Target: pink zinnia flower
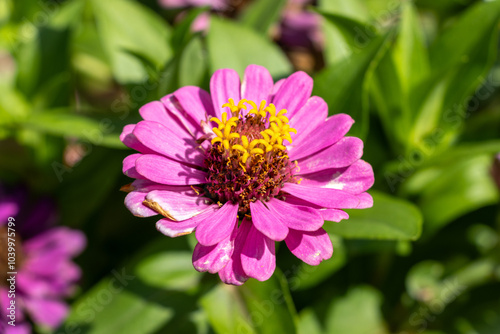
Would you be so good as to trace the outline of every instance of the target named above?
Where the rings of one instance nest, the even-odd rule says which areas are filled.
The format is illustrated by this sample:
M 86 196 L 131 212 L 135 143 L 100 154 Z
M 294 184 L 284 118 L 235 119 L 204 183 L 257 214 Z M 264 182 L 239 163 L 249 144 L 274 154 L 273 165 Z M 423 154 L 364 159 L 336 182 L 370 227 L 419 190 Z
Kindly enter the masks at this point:
M 324 220 L 339 221 L 349 217 L 342 209 L 371 207 L 373 198 L 365 191 L 372 186 L 374 179 L 371 165 L 361 160 L 363 144 L 359 138 L 345 136 L 354 121 L 347 114 L 339 114 L 329 117 L 326 103 L 319 97 L 311 96 L 313 81 L 305 72 L 297 72 L 275 83 L 266 68 L 250 64 L 246 69 L 242 84 L 235 70 L 227 69 L 215 71 L 210 82 L 210 94 L 201 88 L 190 86 L 181 88 L 157 101 L 146 104 L 139 111 L 144 121 L 125 127 L 120 139 L 128 146 L 140 152 L 126 157 L 123 163 L 123 173 L 137 180 L 123 189 L 131 192 L 126 196 L 125 205 L 135 216 L 146 217 L 160 214 L 165 216 L 157 222 L 157 229 L 168 236 L 175 237 L 195 232 L 198 242 L 193 255 L 193 263 L 196 270 L 217 273 L 225 283 L 241 285 L 250 277 L 263 281 L 271 277 L 275 268 L 275 242 L 284 240 L 293 254 L 308 264 L 315 265 L 332 256 L 333 249 L 328 235 L 322 227 Z
M 80 269 L 70 260 L 84 249 L 86 242 L 85 236 L 82 232 L 63 227 L 48 227 L 54 215 L 54 209 L 49 201 L 40 201 L 32 210 L 26 211 L 22 210 L 20 205 L 24 198 L 22 192 L 18 192 L 13 196 L 3 194 L 0 188 L 0 315 L 3 319 L 0 323 L 1 332 L 8 334 L 26 334 L 31 333 L 31 326 L 26 320 L 27 313 L 31 320 L 40 326 L 52 329 L 57 328 L 67 316 L 69 308 L 63 300 L 73 292 L 75 283 L 81 276 Z M 7 260 L 8 241 L 7 237 L 8 227 L 9 217 L 13 217 L 15 221 L 15 248 L 16 258 L 14 271 L 9 268 Z M 11 294 L 7 279 L 11 276 L 7 272 L 18 272 L 15 276 L 15 297 Z M 15 326 L 8 325 L 10 312 L 9 308 L 13 299 L 15 303 Z

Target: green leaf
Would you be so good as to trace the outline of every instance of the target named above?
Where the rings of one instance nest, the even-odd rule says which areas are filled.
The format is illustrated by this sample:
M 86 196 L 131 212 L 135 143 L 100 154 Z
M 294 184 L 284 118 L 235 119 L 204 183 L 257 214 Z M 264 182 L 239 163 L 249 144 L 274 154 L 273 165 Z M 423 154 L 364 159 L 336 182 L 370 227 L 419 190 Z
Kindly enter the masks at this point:
M 242 24 L 264 35 L 266 35 L 270 28 L 275 22 L 279 20 L 283 9 L 287 2 L 286 0 L 276 0 L 272 1 L 266 0 L 256 0 L 250 4 L 242 14 L 240 18 Z
M 176 312 L 174 306 L 180 304 L 179 296 L 165 291 L 152 291 L 142 286 L 130 272 L 126 271 L 114 271 L 115 276 L 105 279 L 95 286 L 82 298 L 73 305 L 73 311 L 61 329 L 73 331 L 83 329 L 86 334 L 97 334 L 118 333 L 129 334 L 144 333 L 142 334 L 153 333 L 165 323 L 172 319 Z M 122 280 L 117 279 L 118 274 Z
M 402 9 L 399 34 L 395 44 L 393 56 L 403 90 L 407 95 L 413 87 L 427 76 L 430 72 L 429 56 L 425 44 L 424 36 L 420 24 L 417 11 L 412 2 L 403 2 Z
M 158 259 L 165 264 L 167 250 L 171 251 L 172 257 L 179 259 L 179 249 L 186 249 L 185 244 L 181 244 L 183 240 L 179 239 L 165 241 L 167 237 L 160 237 L 151 243 L 134 257 L 128 265 L 111 270 L 108 276 L 97 284 L 89 291 L 74 303 L 70 315 L 60 330 L 77 332 L 79 330 L 87 334 L 100 334 L 113 333 L 134 334 L 139 333 L 144 334 L 155 333 L 168 324 L 169 328 L 186 327 L 186 318 L 196 310 L 196 296 L 184 292 L 174 291 L 169 284 L 166 284 L 165 275 L 156 271 L 162 276 L 161 281 L 162 288 L 148 284 L 149 282 L 158 283 L 155 277 L 148 278 L 148 283 L 144 281 L 144 268 L 151 264 L 152 259 Z M 179 282 L 186 274 L 177 272 L 178 278 L 174 279 L 175 274 L 170 275 L 170 282 Z M 191 265 L 191 260 L 187 259 L 188 264 Z M 146 260 L 146 265 L 141 264 Z
M 33 106 L 39 109 L 62 107 L 69 105 L 70 91 L 70 72 L 69 63 L 70 33 L 69 29 L 56 29 L 49 27 L 41 27 L 37 30 L 36 38 L 22 45 L 18 51 L 18 65 L 17 86 L 20 92 L 32 101 Z
M 329 107 L 330 114 L 341 113 L 346 113 L 352 116 L 356 123 L 353 126 L 350 132 L 353 136 L 364 138 L 368 131 L 369 123 L 367 91 L 366 83 L 379 59 L 379 55 L 383 54 L 386 43 L 390 34 L 388 33 L 383 36 L 377 36 L 369 39 L 360 44 L 356 44 L 356 36 L 351 33 L 361 29 L 372 29 L 356 21 L 339 16 L 323 13 L 324 17 L 328 20 L 337 24 L 347 37 L 349 37 L 356 46 L 355 51 L 350 57 L 329 66 L 316 75 L 313 94 L 317 95 L 325 99 Z
M 208 316 L 210 322 L 216 333 L 223 334 L 234 333 L 291 334 L 296 333 L 295 320 L 296 316 L 285 278 L 278 269 L 269 280 L 262 282 L 251 279 L 240 287 L 236 287 L 220 284 L 201 298 L 201 304 Z
M 382 301 L 382 296 L 378 291 L 368 286 L 359 286 L 350 290 L 345 297 L 336 299 L 332 304 L 326 318 L 327 319 L 326 326 L 328 333 L 370 334 L 373 333 L 383 334 L 388 332 L 384 326 L 382 315 L 380 310 Z
M 242 332 L 251 334 L 258 333 L 254 330 L 245 306 L 238 292 L 238 288 L 230 285 L 219 284 L 200 299 L 200 303 L 208 317 L 209 321 L 215 332 L 221 334 Z
M 209 9 L 208 7 L 197 7 L 190 9 L 185 17 L 179 24 L 175 26 L 175 28 L 172 33 L 172 37 L 171 42 L 172 46 L 177 50 L 181 49 L 190 41 L 193 36 L 194 32 L 191 31 L 191 27 L 194 21 L 201 15 Z
M 335 234 L 347 239 L 373 239 L 396 240 L 415 240 L 420 236 L 422 225 L 422 216 L 417 207 L 407 201 L 378 192 L 371 192 L 374 202 L 373 208 L 358 210 L 346 210 L 349 215 L 349 219 L 338 223 L 332 222 L 328 222 L 323 226 L 328 233 Z
M 201 86 L 207 73 L 208 66 L 202 41 L 200 36 L 196 36 L 188 43 L 183 51 L 179 61 L 179 86 L 189 86 L 187 85 Z
M 499 196 L 495 185 L 490 176 L 490 170 L 493 159 L 491 155 L 481 155 L 453 161 L 446 165 L 426 168 L 413 175 L 405 186 L 405 192 L 420 195 L 418 202 L 426 221 L 426 229 L 433 231 L 460 216 L 484 206 L 497 203 Z
M 326 65 L 330 65 L 336 63 L 349 57 L 353 51 L 353 45 L 346 38 L 337 25 L 329 20 L 322 20 L 322 29 L 325 36 L 325 48 L 324 52 Z M 319 8 L 322 14 L 335 14 L 335 15 L 363 22 L 368 22 L 369 16 L 366 7 L 360 0 L 321 0 L 319 3 Z M 358 38 L 363 38 L 364 33 L 363 30 L 355 30 L 359 34 Z
M 279 48 L 268 40 L 252 30 L 231 21 L 212 16 L 210 24 L 210 29 L 207 40 L 210 66 L 210 70 L 213 72 L 218 69 L 227 68 L 235 69 L 242 77 L 246 67 L 251 64 L 256 64 L 266 67 L 270 72 L 273 77 L 278 78 L 288 75 L 292 70 L 291 66 L 286 57 Z
M 178 290 L 185 290 L 191 288 L 197 284 L 203 275 L 193 269 L 192 260 L 192 253 L 188 251 L 178 252 L 171 252 L 161 252 L 145 258 L 140 263 L 136 268 L 136 274 L 142 281 L 154 287 Z
M 134 54 L 140 55 L 157 68 L 163 68 L 172 55 L 169 45 L 170 29 L 161 18 L 147 8 L 134 1 L 124 0 L 111 0 L 105 1 L 93 0 L 92 4 L 101 38 L 101 42 L 109 58 L 115 78 L 121 83 L 132 83 L 144 81 L 147 77 L 147 72 L 142 62 Z
M 298 331 L 296 332 L 299 334 L 322 334 L 323 332 L 319 320 L 316 315 L 312 309 L 307 308 L 301 311 L 299 315 Z
M 412 114 L 416 116 L 411 137 L 411 142 L 414 147 L 424 149 L 431 140 L 434 146 L 444 148 L 454 141 L 464 121 L 468 117 L 467 102 L 471 98 L 475 88 L 482 83 L 485 75 L 495 60 L 498 31 L 497 25 L 500 17 L 500 1 L 478 3 L 471 7 L 450 27 L 440 36 L 436 39 L 430 50 L 430 60 L 432 75 L 417 86 L 413 93 L 411 102 Z
M 118 128 L 112 123 L 111 119 L 105 118 L 99 121 L 79 115 L 63 113 L 59 111 L 48 111 L 30 115 L 31 116 L 22 124 L 28 128 L 54 135 L 78 138 L 91 145 L 104 146 L 108 147 L 125 149 L 126 147 L 121 142 L 119 138 Z
M 407 146 L 414 116 L 410 107 L 410 98 L 414 86 L 428 76 L 430 67 L 427 50 L 424 41 L 416 10 L 411 2 L 403 2 L 402 11 L 398 37 L 392 48 L 382 58 L 376 69 L 370 89 L 385 130 L 391 144 L 396 152 L 404 152 Z

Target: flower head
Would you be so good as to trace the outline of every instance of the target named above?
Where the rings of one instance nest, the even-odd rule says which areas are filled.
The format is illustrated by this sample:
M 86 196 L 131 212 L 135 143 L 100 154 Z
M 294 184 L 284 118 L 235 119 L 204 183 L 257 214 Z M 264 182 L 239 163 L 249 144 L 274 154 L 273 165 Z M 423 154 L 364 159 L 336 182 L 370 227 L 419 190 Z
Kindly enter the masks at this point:
M 124 158 L 123 173 L 137 180 L 122 189 L 129 192 L 125 199 L 126 206 L 135 216 L 146 217 L 159 214 L 163 216 L 157 223 L 158 230 L 168 236 L 175 237 L 195 232 L 198 242 L 193 255 L 193 263 L 196 270 L 217 273 L 225 283 L 241 285 L 250 277 L 266 281 L 275 270 L 275 242 L 284 240 L 293 254 L 308 264 L 315 265 L 331 257 L 333 250 L 328 234 L 322 228 L 324 220 L 339 221 L 349 217 L 341 208 L 365 208 L 372 205 L 372 198 L 366 192 L 373 184 L 373 172 L 369 164 L 361 160 L 363 144 L 359 138 L 345 136 L 353 123 L 352 118 L 344 113 L 329 117 L 326 103 L 319 97 L 311 96 L 313 81 L 305 72 L 297 72 L 275 83 L 266 68 L 252 64 L 246 68 L 242 84 L 237 73 L 229 69 L 217 70 L 210 80 L 210 93 L 197 87 L 183 87 L 157 101 L 146 104 L 139 111 L 144 121 L 125 127 L 120 139 L 128 146 L 140 152 Z
M 29 211 L 24 204 L 24 193 L 20 191 L 7 195 L 0 188 L 0 315 L 6 320 L 11 300 L 15 300 L 16 308 L 15 312 L 16 326 L 6 325 L 6 321 L 2 321 L 0 326 L 5 326 L 2 333 L 31 333 L 30 325 L 26 320 L 26 314 L 34 322 L 40 326 L 55 329 L 61 324 L 68 312 L 68 306 L 61 300 L 73 292 L 75 282 L 81 277 L 80 269 L 70 260 L 84 249 L 86 242 L 85 236 L 81 232 L 64 227 L 50 227 L 54 213 L 54 208 L 50 201 L 42 200 Z M 15 266 L 13 271 L 8 265 L 8 241 L 15 239 Z M 9 297 L 9 288 L 7 284 L 8 272 L 15 272 L 15 299 Z M 8 240 L 8 234 L 15 230 L 15 236 L 10 235 Z M 8 226 L 8 222 L 13 222 L 15 226 Z M 10 216 L 15 220 L 9 220 Z

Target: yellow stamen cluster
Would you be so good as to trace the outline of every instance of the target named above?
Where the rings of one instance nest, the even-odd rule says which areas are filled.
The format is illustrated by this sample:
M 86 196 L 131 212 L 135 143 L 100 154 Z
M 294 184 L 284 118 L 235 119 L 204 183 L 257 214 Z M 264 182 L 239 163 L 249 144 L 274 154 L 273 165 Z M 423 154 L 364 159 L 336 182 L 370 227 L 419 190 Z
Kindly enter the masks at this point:
M 241 152 L 241 162 L 245 164 L 250 156 L 259 155 L 264 155 L 269 152 L 286 149 L 282 142 L 285 140 L 292 144 L 291 132 L 297 134 L 296 130 L 290 127 L 288 118 L 284 115 L 288 112 L 284 109 L 277 112 L 276 108 L 272 103 L 268 105 L 264 99 L 258 107 L 255 102 L 244 99 L 235 104 L 233 99 L 229 99 L 222 107 L 229 107 L 232 116 L 228 119 L 228 114 L 223 111 L 221 119 L 214 117 L 210 119 L 219 125 L 212 129 L 216 136 L 211 142 L 213 145 L 219 141 L 229 152 L 237 151 Z M 246 135 L 237 133 L 237 128 L 240 123 L 250 119 L 267 128 L 257 133 L 263 138 L 256 138 L 250 141 Z M 239 112 L 248 107 L 244 103 L 248 104 L 252 107 L 245 119 Z

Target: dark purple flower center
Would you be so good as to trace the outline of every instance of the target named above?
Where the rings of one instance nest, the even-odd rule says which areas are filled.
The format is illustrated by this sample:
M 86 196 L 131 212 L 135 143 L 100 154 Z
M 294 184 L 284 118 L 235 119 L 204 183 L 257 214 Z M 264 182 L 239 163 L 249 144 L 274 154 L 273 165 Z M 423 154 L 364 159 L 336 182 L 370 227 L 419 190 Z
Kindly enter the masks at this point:
M 205 186 L 205 195 L 221 205 L 229 201 L 239 205 L 239 214 L 244 215 L 250 213 L 250 203 L 258 200 L 267 201 L 274 197 L 281 197 L 280 191 L 286 182 L 298 183 L 294 175 L 296 164 L 291 162 L 287 154 L 287 149 L 283 144 L 283 140 L 291 141 L 290 132 L 296 132 L 288 124 L 288 119 L 284 116 L 286 109 L 277 113 L 273 104 L 266 106 L 266 101 L 262 101 L 259 108 L 252 101 L 242 100 L 236 106 L 231 98 L 229 103 L 224 105 L 230 108 L 232 116 L 228 119 L 227 113 L 223 112 L 222 119 L 212 118 L 220 127 L 212 129 L 217 136 L 212 141 L 212 145 L 206 152 L 205 166 L 208 170 L 207 184 Z M 248 103 L 254 108 L 245 116 L 240 115 L 240 110 L 247 107 L 242 103 Z
M 0 286 L 6 286 L 7 284 L 8 272 L 16 272 L 21 266 L 24 261 L 24 255 L 22 251 L 22 247 L 21 240 L 18 234 L 16 232 L 16 236 L 10 240 L 8 236 L 8 226 L 1 226 L 0 229 Z M 12 253 L 15 253 L 15 268 L 13 271 L 9 266 L 9 257 L 12 261 Z M 14 246 L 9 245 L 9 241 L 13 242 L 12 241 L 14 238 L 15 240 Z

